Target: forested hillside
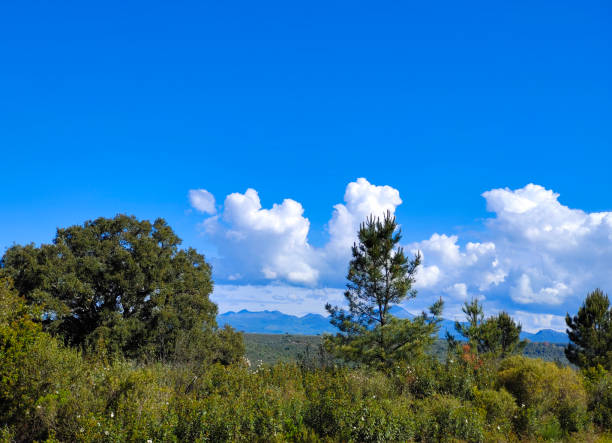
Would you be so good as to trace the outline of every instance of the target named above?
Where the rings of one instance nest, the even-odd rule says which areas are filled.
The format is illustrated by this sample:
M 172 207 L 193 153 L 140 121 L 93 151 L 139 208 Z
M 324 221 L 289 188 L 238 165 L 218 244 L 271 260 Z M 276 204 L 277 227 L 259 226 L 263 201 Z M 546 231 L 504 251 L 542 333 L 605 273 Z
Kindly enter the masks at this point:
M 299 363 L 317 358 L 321 350 L 322 341 L 321 336 L 281 334 L 256 334 L 244 333 L 245 353 L 251 363 L 261 361 L 266 364 L 274 364 L 279 362 L 292 363 Z M 532 358 L 537 358 L 551 362 L 558 362 L 563 365 L 570 365 L 564 353 L 565 346 L 553 343 L 537 343 L 529 342 L 523 351 L 523 355 Z M 430 353 L 440 360 L 445 360 L 448 348 L 446 340 L 438 340 L 431 348 Z

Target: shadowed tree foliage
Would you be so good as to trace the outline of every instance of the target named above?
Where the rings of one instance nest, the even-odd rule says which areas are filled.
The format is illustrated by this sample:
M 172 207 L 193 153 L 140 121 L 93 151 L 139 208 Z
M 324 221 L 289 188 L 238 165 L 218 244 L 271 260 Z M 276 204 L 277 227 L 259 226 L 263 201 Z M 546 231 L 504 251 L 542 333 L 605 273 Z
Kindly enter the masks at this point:
M 585 301 L 579 310 L 576 316 L 572 317 L 567 313 L 566 317 L 567 331 L 570 341 L 565 351 L 566 356 L 571 363 L 583 368 L 594 367 L 601 365 L 609 370 L 612 366 L 612 313 L 608 296 L 601 289 L 597 289 L 587 295 Z
M 13 279 L 17 291 L 30 303 L 43 308 L 43 323 L 45 330 L 62 337 L 67 343 L 82 348 L 119 352 L 129 357 L 149 357 L 161 359 L 208 359 L 219 353 L 234 331 L 226 330 L 220 335 L 217 331 L 216 319 L 217 307 L 209 298 L 213 288 L 211 269 L 202 256 L 193 249 L 178 249 L 181 241 L 162 218 L 152 223 L 123 215 L 111 219 L 101 218 L 64 229 L 58 229 L 52 244 L 17 246 L 9 248 L 2 259 L 2 272 Z M 230 347 L 236 349 L 235 341 L 232 337 Z M 223 361 L 229 359 L 223 350 Z
M 469 302 L 465 302 L 462 310 L 466 316 L 467 323 L 455 322 L 455 329 L 470 342 L 470 345 L 480 353 L 488 353 L 497 355 L 503 358 L 509 355 L 521 353 L 527 344 L 527 340 L 520 340 L 520 335 L 522 328 L 520 324 L 516 324 L 510 315 L 503 311 L 498 314 L 485 319 L 482 306 L 476 298 Z M 450 345 L 456 341 L 449 335 L 447 336 Z
M 438 330 L 438 318 L 442 310 L 442 300 L 436 302 L 430 309 L 432 316 L 423 314 L 412 319 L 399 319 L 390 314 L 390 308 L 394 305 L 415 297 L 417 293 L 412 288 L 420 261 L 419 254 L 412 260 L 408 259 L 401 248 L 397 246 L 402 236 L 393 217 L 388 211 L 382 220 L 371 216 L 360 227 L 358 234 L 358 242 L 352 248 L 352 259 L 349 267 L 347 289 L 345 293 L 348 310 L 327 304 L 326 308 L 331 316 L 331 323 L 341 331 L 334 336 L 329 335 L 325 337 L 325 346 L 328 351 L 345 360 L 383 367 L 392 365 L 395 361 L 409 359 L 419 354 L 434 341 L 432 335 Z

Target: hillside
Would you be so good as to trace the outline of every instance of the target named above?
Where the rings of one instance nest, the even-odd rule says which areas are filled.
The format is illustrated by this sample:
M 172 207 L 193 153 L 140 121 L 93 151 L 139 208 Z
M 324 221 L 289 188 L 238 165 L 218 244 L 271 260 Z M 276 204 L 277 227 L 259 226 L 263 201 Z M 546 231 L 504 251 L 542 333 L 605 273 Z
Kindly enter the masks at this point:
M 266 364 L 273 364 L 279 362 L 294 362 L 317 357 L 322 337 L 314 335 L 268 334 L 244 333 L 244 339 L 247 357 L 253 365 L 260 361 Z M 525 349 L 523 355 L 534 358 L 539 358 L 546 361 L 558 362 L 564 365 L 569 364 L 564 354 L 564 346 L 560 344 L 548 343 L 539 343 L 529 342 Z M 432 353 L 442 359 L 446 351 L 446 340 L 439 339 L 432 348 Z

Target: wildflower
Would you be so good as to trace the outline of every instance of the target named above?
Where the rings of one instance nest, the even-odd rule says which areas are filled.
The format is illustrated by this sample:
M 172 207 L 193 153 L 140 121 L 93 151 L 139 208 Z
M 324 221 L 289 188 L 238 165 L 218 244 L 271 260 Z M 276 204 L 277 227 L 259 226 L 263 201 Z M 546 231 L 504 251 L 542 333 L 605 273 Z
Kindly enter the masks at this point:
M 497 429 L 498 431 L 502 429 L 500 427 L 498 424 Z
M 153 440 L 152 439 L 148 439 L 147 442 L 148 443 L 153 443 Z
M 365 421 L 365 419 L 363 415 L 361 418 L 362 421 Z
M 108 436 L 109 435 L 109 431 L 107 429 L 106 431 L 105 429 L 104 434 Z
M 37 409 L 41 409 L 42 408 L 41 405 L 37 405 L 36 407 Z
M 114 418 L 114 412 L 111 412 L 110 415 L 111 418 Z
M 82 433 L 84 432 L 84 428 L 81 427 L 80 430 L 81 434 Z
M 468 419 L 466 417 L 465 421 L 466 425 L 468 423 Z

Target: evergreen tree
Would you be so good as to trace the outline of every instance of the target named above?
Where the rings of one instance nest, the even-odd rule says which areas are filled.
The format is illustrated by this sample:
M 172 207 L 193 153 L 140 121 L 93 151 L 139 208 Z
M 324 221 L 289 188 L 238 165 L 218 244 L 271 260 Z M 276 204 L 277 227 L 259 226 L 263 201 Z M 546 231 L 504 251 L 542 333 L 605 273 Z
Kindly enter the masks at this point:
M 567 313 L 566 317 L 567 331 L 570 341 L 565 351 L 566 356 L 570 362 L 582 368 L 593 367 L 600 365 L 608 369 L 612 369 L 612 313 L 608 296 L 599 289 L 597 289 L 587 295 L 585 301 L 579 310 L 576 316 L 572 317 Z
M 465 302 L 462 310 L 466 316 L 467 323 L 463 323 L 455 322 L 455 330 L 468 340 L 473 349 L 477 350 L 480 354 L 487 353 L 497 355 L 501 357 L 522 352 L 528 342 L 519 339 L 522 327 L 514 321 L 510 315 L 503 311 L 496 315 L 485 319 L 482 306 L 477 299 L 473 298 L 470 302 Z M 449 346 L 455 343 L 454 339 L 447 337 L 449 341 Z
M 400 319 L 393 316 L 390 311 L 392 306 L 416 296 L 416 291 L 412 289 L 417 268 L 421 262 L 419 254 L 410 261 L 398 245 L 401 238 L 401 233 L 392 214 L 388 211 L 382 220 L 371 215 L 360 227 L 358 234 L 358 242 L 352 248 L 352 259 L 349 267 L 347 289 L 344 293 L 349 311 L 327 303 L 326 308 L 331 316 L 331 323 L 341 331 L 334 336 L 325 336 L 326 349 L 345 360 L 383 367 L 392 365 L 395 361 L 408 359 L 419 355 L 433 340 L 432 335 L 438 330 L 438 318 L 442 310 L 442 300 L 437 301 L 430 309 L 431 317 L 424 313 L 412 319 Z
M 78 347 L 97 350 L 101 347 L 110 352 L 119 352 L 129 357 L 148 356 L 165 360 L 177 358 L 186 359 L 215 359 L 214 355 L 223 354 L 222 361 L 228 361 L 225 343 L 230 343 L 229 348 L 239 350 L 230 330 L 218 334 L 216 322 L 217 306 L 208 298 L 213 288 L 211 269 L 202 256 L 192 248 L 179 249 L 181 241 L 162 218 L 152 223 L 123 215 L 119 215 L 112 219 L 101 218 L 59 230 L 52 244 L 15 246 L 8 249 L 0 262 L 2 272 L 12 278 L 19 293 L 29 302 L 43 309 L 43 325 L 46 330 L 63 338 L 65 342 Z

